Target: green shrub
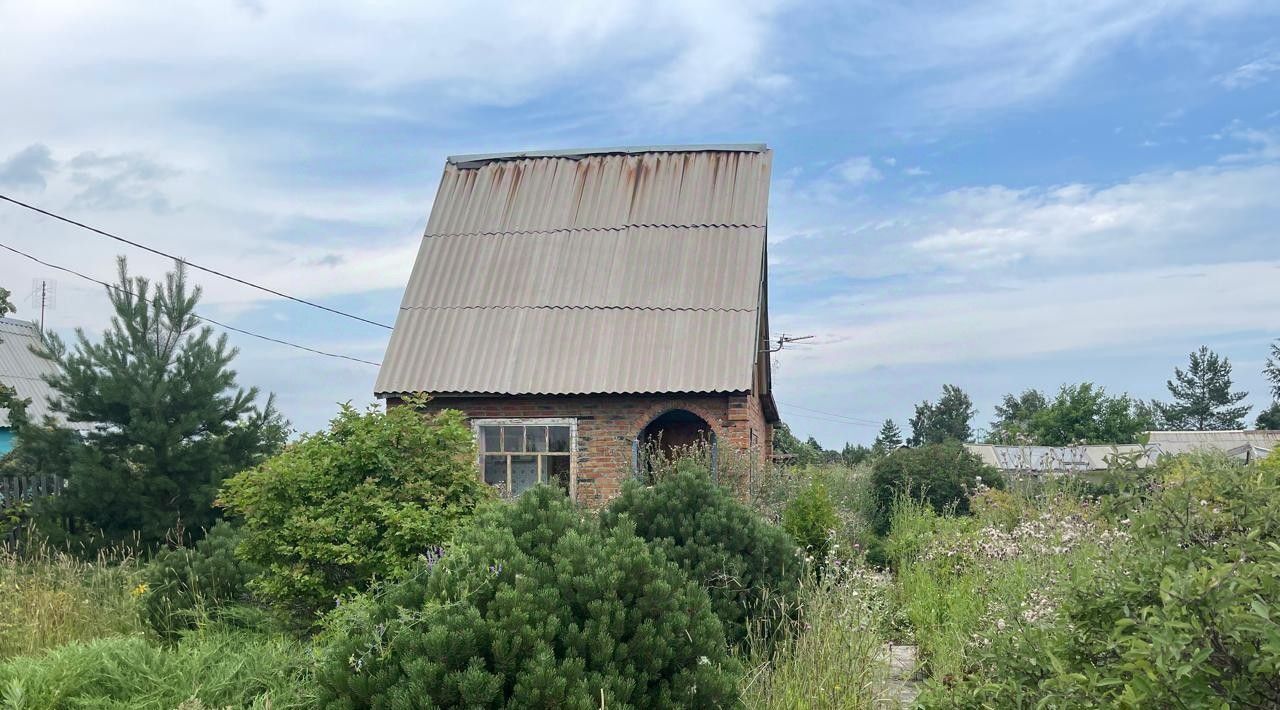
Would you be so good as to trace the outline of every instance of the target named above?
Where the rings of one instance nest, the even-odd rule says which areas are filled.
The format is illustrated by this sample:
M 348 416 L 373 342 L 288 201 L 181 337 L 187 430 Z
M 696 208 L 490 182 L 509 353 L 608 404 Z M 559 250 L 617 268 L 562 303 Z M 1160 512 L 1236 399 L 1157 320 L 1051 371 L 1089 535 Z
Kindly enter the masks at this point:
M 48 708 L 89 708 L 111 710 L 170 710 L 181 707 L 243 707 L 283 709 L 312 707 L 314 701 L 308 676 L 309 660 L 304 646 L 290 639 L 243 633 L 196 634 L 183 639 L 176 649 L 154 645 L 139 637 L 114 637 L 62 646 L 41 655 L 19 657 L 0 664 L 0 706 L 10 710 L 42 710 Z
M 1280 459 L 1249 467 L 1220 456 L 1191 456 L 1162 462 L 1151 494 L 1132 499 L 1130 517 L 1120 522 L 1129 532 L 1129 543 L 1104 559 L 1088 574 L 1073 575 L 1064 585 L 1060 612 L 1048 623 L 1011 625 L 1007 633 L 998 636 L 959 684 L 932 686 L 924 699 L 934 705 L 1077 707 L 1280 707 L 1280 538 Z
M 992 488 L 1004 488 L 1003 478 L 997 470 L 983 464 L 977 456 L 969 452 L 957 441 L 905 449 L 899 449 L 876 461 L 873 468 L 872 482 L 876 504 L 874 526 L 881 535 L 888 532 L 893 505 L 902 497 L 925 501 L 938 512 L 950 511 L 963 514 L 969 511 L 969 492 L 977 488 L 979 482 Z
M 329 430 L 302 439 L 260 466 L 233 477 L 222 491 L 221 503 L 243 518 L 243 538 L 238 551 L 241 557 L 265 569 L 250 585 L 260 596 L 306 616 L 333 605 L 335 598 L 364 590 L 374 579 L 393 577 L 405 571 L 426 548 L 447 542 L 471 515 L 476 503 L 491 495 L 477 478 L 473 436 L 460 412 L 448 410 L 428 417 L 409 406 L 394 407 L 385 413 L 374 409 L 362 414 L 345 404 Z
M 158 552 L 143 569 L 142 611 L 147 623 L 163 638 L 172 639 L 179 631 L 195 627 L 201 619 L 214 615 L 226 604 L 246 598 L 248 592 L 247 584 L 259 570 L 258 566 L 236 558 L 235 549 L 240 539 L 239 531 L 228 522 L 218 522 L 194 547 L 170 549 Z
M 795 595 L 803 567 L 794 543 L 783 531 L 771 525 L 734 499 L 703 470 L 687 467 L 649 488 L 632 481 L 624 485 L 623 492 L 600 515 L 605 529 L 634 524 L 635 531 L 709 592 L 715 613 L 723 624 L 730 643 L 741 643 L 751 632 L 767 637 Z
M 722 630 L 705 593 L 637 537 L 625 523 L 607 532 L 553 488 L 539 485 L 514 502 L 491 504 L 438 563 L 424 562 L 416 574 L 330 615 L 319 679 L 323 701 L 332 708 L 497 707 L 623 708 L 728 706 L 736 703 L 739 664 L 728 654 Z
M 830 496 L 825 485 L 815 478 L 789 502 L 783 513 L 783 527 L 808 553 L 819 568 L 825 560 L 837 528 L 840 523 Z

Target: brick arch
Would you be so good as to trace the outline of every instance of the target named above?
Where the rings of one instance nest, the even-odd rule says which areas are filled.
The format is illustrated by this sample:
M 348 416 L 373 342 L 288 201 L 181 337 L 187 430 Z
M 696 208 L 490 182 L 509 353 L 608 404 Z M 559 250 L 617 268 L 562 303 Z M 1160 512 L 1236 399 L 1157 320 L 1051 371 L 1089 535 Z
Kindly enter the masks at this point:
M 718 417 L 703 406 L 685 401 L 677 400 L 670 400 L 659 403 L 648 408 L 639 416 L 632 421 L 629 427 L 629 438 L 634 440 L 639 437 L 646 427 L 662 415 L 675 410 L 683 410 L 695 414 L 708 424 L 718 441 L 724 440 L 726 433 L 723 424 L 723 416 Z

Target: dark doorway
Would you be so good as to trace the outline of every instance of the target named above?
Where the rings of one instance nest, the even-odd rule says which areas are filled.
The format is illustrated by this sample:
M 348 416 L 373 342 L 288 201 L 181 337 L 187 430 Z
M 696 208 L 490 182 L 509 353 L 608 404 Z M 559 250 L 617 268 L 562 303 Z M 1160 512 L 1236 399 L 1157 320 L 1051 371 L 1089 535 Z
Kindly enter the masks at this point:
M 671 468 L 677 458 L 686 457 L 705 459 L 705 463 L 714 475 L 716 464 L 716 437 L 709 423 L 697 415 L 686 410 L 676 409 L 660 415 L 643 428 L 634 442 L 633 467 L 635 473 L 651 480 L 658 471 Z

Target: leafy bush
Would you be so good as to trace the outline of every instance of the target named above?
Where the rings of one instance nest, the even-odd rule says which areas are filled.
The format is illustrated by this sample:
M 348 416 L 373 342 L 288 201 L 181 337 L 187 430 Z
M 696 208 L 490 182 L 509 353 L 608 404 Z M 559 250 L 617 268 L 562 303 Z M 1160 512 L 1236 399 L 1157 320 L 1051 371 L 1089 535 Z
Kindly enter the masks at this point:
M 338 596 L 362 591 L 375 579 L 401 575 L 427 548 L 447 542 L 471 515 L 475 505 L 490 495 L 476 475 L 474 440 L 460 411 L 445 411 L 428 417 L 408 406 L 360 413 L 345 404 L 328 431 L 306 437 L 259 467 L 234 476 L 222 491 L 221 503 L 244 519 L 240 556 L 265 570 L 250 586 L 263 597 L 306 615 L 331 606 Z
M 143 569 L 142 612 L 149 625 L 163 638 L 172 638 L 181 630 L 194 628 L 201 619 L 216 612 L 226 604 L 246 597 L 248 581 L 260 570 L 257 566 L 236 558 L 235 549 L 240 539 L 239 531 L 228 522 L 219 522 L 193 547 L 172 549 L 159 552 Z
M 833 503 L 826 487 L 821 481 L 814 479 L 793 498 L 784 510 L 783 517 L 783 528 L 809 553 L 819 566 L 826 558 L 839 522 Z
M 1130 531 L 1130 542 L 1101 560 L 1089 574 L 1074 575 L 1063 584 L 1059 612 L 1044 622 L 1011 624 L 1007 633 L 1000 634 L 955 687 L 933 686 L 926 698 L 931 703 L 988 706 L 1277 707 L 1280 701 L 1280 555 L 1280 456 L 1248 467 L 1220 456 L 1191 456 L 1161 463 L 1157 484 L 1148 495 L 1131 500 L 1131 516 L 1119 522 Z
M 379 707 L 547 707 L 580 708 L 714 707 L 736 704 L 739 665 L 728 653 L 720 623 L 712 612 L 707 595 L 622 524 L 607 532 L 553 488 L 539 485 L 511 503 L 493 503 L 437 563 L 424 562 L 416 575 L 390 585 L 380 594 L 337 609 L 329 620 L 319 679 L 324 701 L 334 708 Z
M 703 470 L 689 466 L 649 488 L 632 481 L 624 485 L 623 491 L 600 516 L 606 530 L 634 524 L 636 534 L 650 542 L 662 555 L 678 564 L 690 578 L 705 588 L 710 595 L 714 611 L 724 625 L 725 634 L 731 643 L 743 642 L 752 632 L 765 636 L 780 620 L 780 614 L 793 600 L 803 568 L 792 540 L 781 530 L 769 524 L 734 499 Z M 750 628 L 754 622 L 764 628 Z
M 977 456 L 969 452 L 957 441 L 905 449 L 899 449 L 875 462 L 872 477 L 876 504 L 874 526 L 881 535 L 888 531 L 893 507 L 901 498 L 926 501 L 937 512 L 952 510 L 963 515 L 969 511 L 969 491 L 976 489 L 979 482 L 989 487 L 1004 488 L 1003 478 L 997 470 L 983 464 Z
M 32 710 L 48 708 L 85 708 L 125 710 L 172 710 L 176 708 L 206 707 L 305 708 L 314 706 L 308 674 L 309 661 L 305 647 L 290 639 L 241 633 L 198 634 L 185 638 L 176 648 L 156 646 L 139 637 L 115 637 L 65 645 L 38 656 L 19 657 L 0 664 L 0 705 L 9 710 Z

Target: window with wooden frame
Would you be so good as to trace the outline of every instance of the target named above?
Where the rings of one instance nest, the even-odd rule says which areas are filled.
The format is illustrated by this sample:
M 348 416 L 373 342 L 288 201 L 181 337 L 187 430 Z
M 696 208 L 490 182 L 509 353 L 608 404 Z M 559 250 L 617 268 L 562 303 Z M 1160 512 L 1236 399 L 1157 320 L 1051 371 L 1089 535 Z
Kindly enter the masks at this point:
M 576 432 L 576 421 L 571 419 L 489 419 L 474 421 L 480 456 L 481 479 L 488 485 L 495 486 L 503 496 L 517 496 L 539 483 L 554 485 L 572 498 L 577 491 L 572 470 L 572 454 Z

